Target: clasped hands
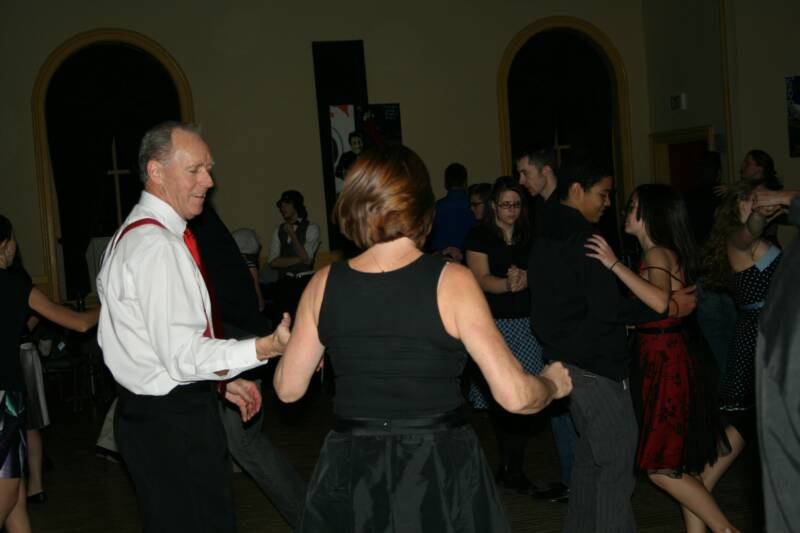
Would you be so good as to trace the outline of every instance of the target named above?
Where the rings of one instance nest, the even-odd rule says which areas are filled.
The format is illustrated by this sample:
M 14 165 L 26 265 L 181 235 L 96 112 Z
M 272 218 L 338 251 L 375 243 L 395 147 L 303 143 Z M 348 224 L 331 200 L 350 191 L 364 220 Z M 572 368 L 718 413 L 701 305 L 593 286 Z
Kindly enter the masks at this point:
M 226 400 L 234 404 L 239 408 L 243 421 L 247 422 L 260 410 L 262 398 L 259 390 L 256 384 L 249 380 L 239 378 L 226 383 L 224 396 Z M 291 319 L 288 313 L 284 313 L 281 322 L 272 334 L 265 336 L 256 339 L 256 354 L 259 361 L 263 361 L 282 354 L 287 346 L 290 336 Z
M 258 360 L 263 361 L 281 355 L 285 350 L 290 338 L 291 316 L 287 313 L 283 313 L 282 319 L 280 323 L 273 333 L 256 339 L 256 352 Z
M 527 289 L 527 271 L 520 268 L 514 265 L 511 265 L 508 270 L 506 279 L 507 283 L 508 292 L 518 292 Z
M 774 190 L 757 190 L 753 192 L 752 201 L 752 207 L 755 212 L 767 219 L 768 222 L 788 211 L 787 207 L 798 193 L 798 191 L 788 190 L 772 191 Z

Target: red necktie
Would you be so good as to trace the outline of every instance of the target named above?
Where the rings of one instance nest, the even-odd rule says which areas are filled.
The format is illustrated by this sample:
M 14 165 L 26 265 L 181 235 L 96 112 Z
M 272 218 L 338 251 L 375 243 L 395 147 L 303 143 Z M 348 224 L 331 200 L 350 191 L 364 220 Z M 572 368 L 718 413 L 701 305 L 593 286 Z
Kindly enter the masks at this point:
M 217 303 L 216 295 L 201 259 L 200 253 L 196 238 L 193 232 L 187 227 L 184 232 L 184 240 L 205 282 L 211 303 L 211 318 L 214 330 L 214 338 L 222 338 L 223 334 L 223 328 L 220 314 Z M 212 336 L 208 325 L 204 334 L 207 338 Z

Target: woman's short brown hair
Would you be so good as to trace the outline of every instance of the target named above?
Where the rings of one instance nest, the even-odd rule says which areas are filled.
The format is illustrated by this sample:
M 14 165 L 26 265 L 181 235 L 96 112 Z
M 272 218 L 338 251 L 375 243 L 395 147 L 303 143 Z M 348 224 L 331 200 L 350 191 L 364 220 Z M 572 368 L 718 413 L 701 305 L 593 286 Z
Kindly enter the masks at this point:
M 335 205 L 334 212 L 343 234 L 361 248 L 366 249 L 375 244 L 394 240 L 401 237 L 408 237 L 421 248 L 431 227 L 435 202 L 428 172 L 421 158 L 410 149 L 401 145 L 389 145 L 371 149 L 363 153 L 351 167 L 346 176 L 343 189 Z

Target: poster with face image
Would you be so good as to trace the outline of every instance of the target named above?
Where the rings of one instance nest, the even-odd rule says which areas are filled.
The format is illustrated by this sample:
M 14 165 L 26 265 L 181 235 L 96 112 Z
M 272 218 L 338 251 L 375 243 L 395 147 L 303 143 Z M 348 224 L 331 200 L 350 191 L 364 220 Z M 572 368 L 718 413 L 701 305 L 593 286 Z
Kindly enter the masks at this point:
M 330 106 L 331 133 L 334 167 L 334 176 L 336 197 L 341 192 L 346 174 L 350 167 L 364 150 L 387 142 L 392 143 L 402 143 L 399 104 L 370 104 L 368 105 L 340 105 Z
M 331 130 L 331 141 L 334 187 L 330 188 L 326 182 L 326 191 L 334 191 L 334 195 L 326 198 L 328 214 L 332 214 L 335 203 L 342 190 L 347 172 L 362 153 L 372 147 L 388 143 L 402 143 L 399 104 L 372 104 L 364 105 L 342 104 L 329 106 Z M 334 223 L 328 225 L 331 249 L 341 249 L 343 239 Z

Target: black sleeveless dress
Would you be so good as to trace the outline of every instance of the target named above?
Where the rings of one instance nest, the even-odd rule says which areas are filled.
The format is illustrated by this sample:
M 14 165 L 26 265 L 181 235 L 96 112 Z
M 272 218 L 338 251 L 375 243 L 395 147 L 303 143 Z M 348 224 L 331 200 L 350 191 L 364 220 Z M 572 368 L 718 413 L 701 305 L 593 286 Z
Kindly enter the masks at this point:
M 332 264 L 319 316 L 319 338 L 328 351 L 336 383 L 334 410 L 337 417 L 336 427 L 327 436 L 310 482 L 300 532 L 506 532 L 510 530 L 487 463 L 473 428 L 461 422 L 449 425 L 430 421 L 459 419 L 463 399 L 458 382 L 467 357 L 462 344 L 445 332 L 437 305 L 437 286 L 445 262 L 438 258 L 424 255 L 405 267 L 386 273 L 364 273 L 353 270 L 346 262 Z

